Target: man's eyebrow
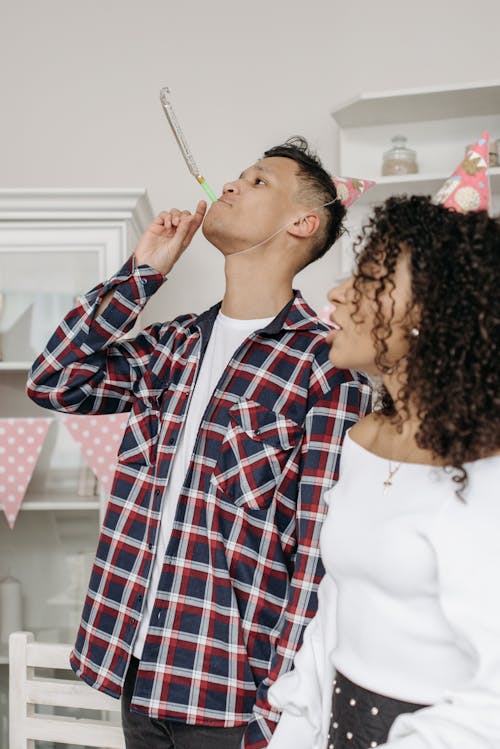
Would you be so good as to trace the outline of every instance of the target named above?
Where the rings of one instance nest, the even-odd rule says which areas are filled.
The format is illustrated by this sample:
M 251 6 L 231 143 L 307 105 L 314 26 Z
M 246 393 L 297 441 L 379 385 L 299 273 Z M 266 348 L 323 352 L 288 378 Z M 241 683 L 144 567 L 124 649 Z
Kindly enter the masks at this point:
M 273 174 L 272 170 L 268 167 L 257 164 L 253 165 L 248 169 L 252 169 L 263 172 L 267 174 L 273 175 Z M 240 174 L 239 179 L 243 179 L 246 175 L 249 170 L 245 170 Z

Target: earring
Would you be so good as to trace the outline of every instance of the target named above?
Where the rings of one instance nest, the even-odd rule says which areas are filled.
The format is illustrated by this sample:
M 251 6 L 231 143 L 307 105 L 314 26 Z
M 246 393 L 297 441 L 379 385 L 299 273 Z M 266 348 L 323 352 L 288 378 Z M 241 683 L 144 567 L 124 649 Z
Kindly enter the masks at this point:
M 411 336 L 415 338 L 418 337 L 420 332 L 418 328 L 417 327 L 413 327 L 410 331 Z

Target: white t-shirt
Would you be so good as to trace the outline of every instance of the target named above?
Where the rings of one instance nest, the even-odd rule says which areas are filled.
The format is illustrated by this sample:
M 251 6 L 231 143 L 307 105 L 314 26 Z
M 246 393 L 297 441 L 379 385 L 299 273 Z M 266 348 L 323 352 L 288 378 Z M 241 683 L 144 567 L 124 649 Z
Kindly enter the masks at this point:
M 247 337 L 252 333 L 267 326 L 275 317 L 251 320 L 231 318 L 219 312 L 214 325 L 197 378 L 181 434 L 173 461 L 169 483 L 163 500 L 162 515 L 158 532 L 157 549 L 145 602 L 133 649 L 133 656 L 140 659 L 144 645 L 161 574 L 166 550 L 171 534 L 178 500 L 189 465 L 202 418 L 214 390 L 233 355 Z
M 329 508 L 321 533 L 320 546 L 326 573 L 320 585 L 318 612 L 305 631 L 303 646 L 295 658 L 294 669 L 278 679 L 268 692 L 270 703 L 285 710 L 270 745 L 271 749 L 325 748 L 327 741 L 334 670 L 376 693 L 431 706 L 397 718 L 384 745 L 393 749 L 482 749 L 500 746 L 500 547 L 500 456 L 487 457 L 465 465 L 470 480 L 462 502 L 455 494 L 456 485 L 444 469 L 421 464 L 401 463 L 386 494 L 383 485 L 388 476 L 389 462 L 362 447 L 347 434 L 342 449 L 339 483 L 324 495 Z

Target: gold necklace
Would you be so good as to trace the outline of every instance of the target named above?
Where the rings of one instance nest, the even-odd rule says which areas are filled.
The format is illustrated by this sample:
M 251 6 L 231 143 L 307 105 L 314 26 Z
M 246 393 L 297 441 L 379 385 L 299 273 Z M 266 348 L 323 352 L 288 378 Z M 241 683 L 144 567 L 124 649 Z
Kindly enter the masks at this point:
M 392 480 L 394 476 L 397 472 L 401 466 L 403 461 L 397 464 L 393 470 L 391 467 L 391 462 L 392 461 L 388 460 L 389 467 L 389 471 L 386 479 L 383 483 L 384 488 L 383 493 L 386 494 L 388 490 L 392 485 Z
M 391 461 L 389 458 L 388 461 L 389 469 L 387 477 L 383 483 L 384 488 L 383 493 L 386 494 L 388 490 L 392 485 L 392 480 L 395 475 L 401 467 L 403 463 L 405 463 L 410 455 L 414 449 L 413 444 L 402 460 L 393 468 L 391 466 Z

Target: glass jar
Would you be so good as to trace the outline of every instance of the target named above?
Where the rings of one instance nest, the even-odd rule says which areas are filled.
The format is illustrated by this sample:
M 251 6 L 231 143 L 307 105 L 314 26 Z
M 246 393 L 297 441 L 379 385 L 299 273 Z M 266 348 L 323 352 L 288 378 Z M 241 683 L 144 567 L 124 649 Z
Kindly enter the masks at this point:
M 391 139 L 392 147 L 388 151 L 384 152 L 383 156 L 382 175 L 385 176 L 407 174 L 413 174 L 418 172 L 418 168 L 416 158 L 416 152 L 406 146 L 407 138 L 402 135 L 396 135 Z

